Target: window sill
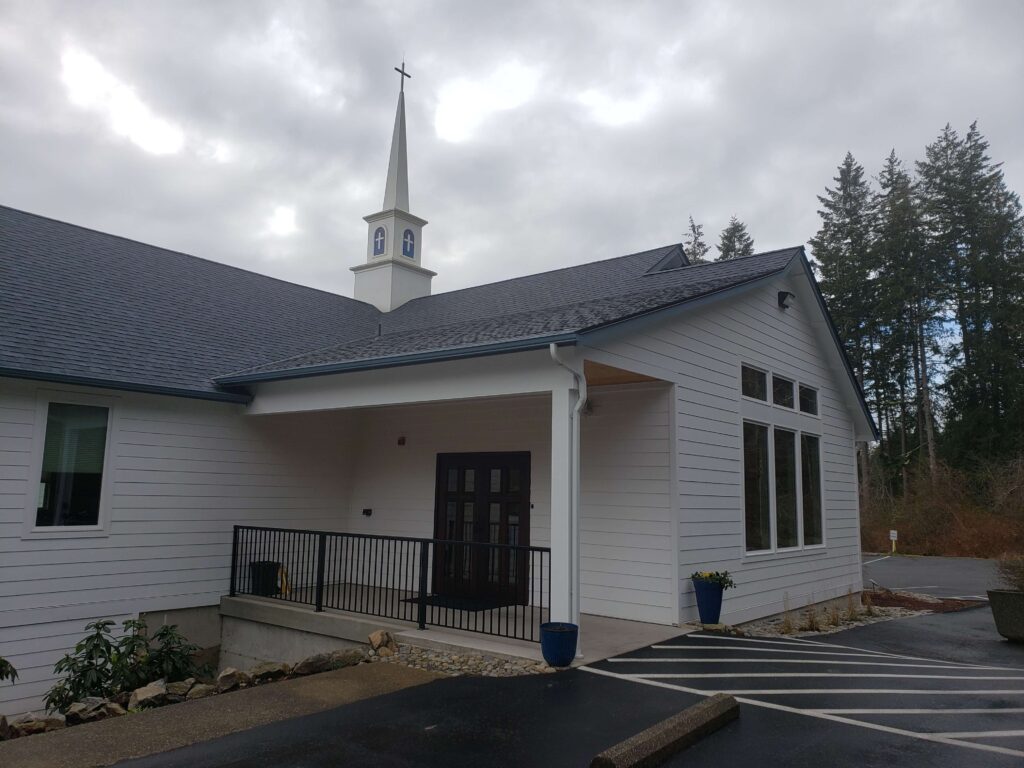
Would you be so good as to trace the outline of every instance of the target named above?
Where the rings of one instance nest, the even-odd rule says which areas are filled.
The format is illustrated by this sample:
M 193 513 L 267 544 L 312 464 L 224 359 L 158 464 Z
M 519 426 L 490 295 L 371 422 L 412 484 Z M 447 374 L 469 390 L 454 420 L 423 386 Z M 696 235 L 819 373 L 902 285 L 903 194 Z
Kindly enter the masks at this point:
M 53 526 L 51 527 L 34 527 L 27 530 L 22 536 L 22 540 L 47 539 L 86 538 L 108 537 L 110 532 L 99 526 Z

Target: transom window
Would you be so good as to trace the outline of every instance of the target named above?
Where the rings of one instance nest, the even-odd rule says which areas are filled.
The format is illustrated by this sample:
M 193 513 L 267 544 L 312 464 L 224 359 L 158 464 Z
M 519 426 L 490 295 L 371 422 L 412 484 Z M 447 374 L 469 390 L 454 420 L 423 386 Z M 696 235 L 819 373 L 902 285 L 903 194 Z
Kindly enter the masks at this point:
M 794 381 L 772 374 L 773 404 L 788 408 L 794 408 Z
M 799 387 L 799 408 L 801 412 L 813 415 L 818 415 L 818 395 L 817 390 L 802 384 Z
M 753 552 L 790 549 L 823 544 L 822 489 L 820 458 L 820 440 L 818 436 L 772 426 L 743 421 L 743 461 L 745 529 L 746 551 Z
M 767 401 L 767 374 L 763 371 L 744 365 L 741 371 L 741 381 L 742 395 L 763 401 Z
M 99 522 L 99 517 L 109 414 L 108 407 L 52 402 L 47 407 L 46 427 L 35 523 L 36 527 L 67 526 L 96 526 Z

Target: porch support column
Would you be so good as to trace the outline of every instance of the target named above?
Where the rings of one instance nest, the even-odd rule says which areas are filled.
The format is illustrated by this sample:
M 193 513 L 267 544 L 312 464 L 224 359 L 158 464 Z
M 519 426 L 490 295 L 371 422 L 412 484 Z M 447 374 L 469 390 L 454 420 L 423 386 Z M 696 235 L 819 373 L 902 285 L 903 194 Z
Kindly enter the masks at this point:
M 578 471 L 573 458 L 579 435 L 578 422 L 573 413 L 578 394 L 576 390 L 567 386 L 553 389 L 551 404 L 551 567 L 551 597 L 550 620 L 579 623 L 576 576 L 578 572 L 574 539 L 574 506 L 573 502 L 574 472 Z

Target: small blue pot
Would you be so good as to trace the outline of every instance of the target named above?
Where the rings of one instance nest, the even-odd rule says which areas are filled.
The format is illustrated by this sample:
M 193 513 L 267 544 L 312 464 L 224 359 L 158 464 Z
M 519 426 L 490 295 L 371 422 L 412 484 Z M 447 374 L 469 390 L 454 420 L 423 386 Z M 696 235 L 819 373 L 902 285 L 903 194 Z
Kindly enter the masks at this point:
M 723 587 L 719 584 L 696 579 L 692 579 L 694 587 L 701 624 L 719 624 L 723 595 Z
M 578 640 L 578 625 L 565 622 L 547 622 L 540 625 L 540 633 L 542 654 L 546 662 L 553 667 L 569 667 L 575 657 Z

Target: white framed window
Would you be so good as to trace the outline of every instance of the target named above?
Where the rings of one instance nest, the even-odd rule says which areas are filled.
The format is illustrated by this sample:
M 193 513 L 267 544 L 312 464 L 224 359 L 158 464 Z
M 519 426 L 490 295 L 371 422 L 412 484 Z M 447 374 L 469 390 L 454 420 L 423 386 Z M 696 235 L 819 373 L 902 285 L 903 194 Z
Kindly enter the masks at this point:
M 818 396 L 818 390 L 808 385 L 801 383 L 799 386 L 799 394 L 798 398 L 799 404 L 799 410 L 803 413 L 815 416 L 819 415 Z
M 756 554 L 806 549 L 824 545 L 823 493 L 821 468 L 820 439 L 818 435 L 744 419 L 742 425 L 743 449 L 743 482 L 745 550 L 748 554 Z
M 114 399 L 68 392 L 40 391 L 37 402 L 33 470 L 26 508 L 25 535 L 31 538 L 56 536 L 105 535 L 107 502 L 109 486 L 113 404 Z
M 768 375 L 766 371 L 744 364 L 741 367 L 741 393 L 745 397 L 760 401 L 767 402 L 768 398 Z
M 790 379 L 772 373 L 772 401 L 774 405 L 790 409 L 794 408 L 794 382 Z

